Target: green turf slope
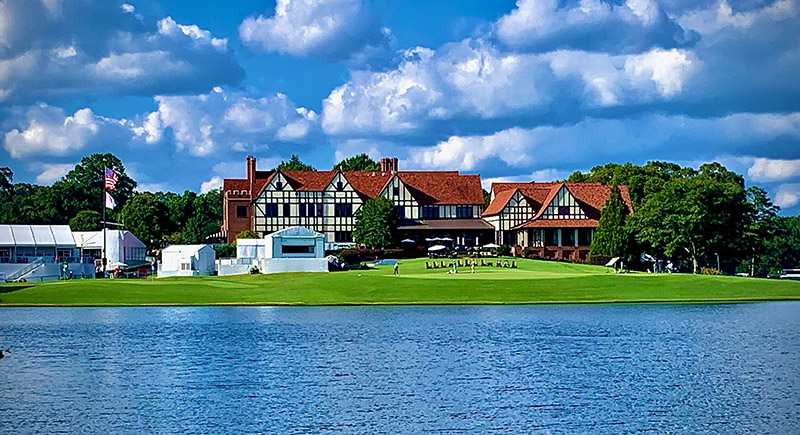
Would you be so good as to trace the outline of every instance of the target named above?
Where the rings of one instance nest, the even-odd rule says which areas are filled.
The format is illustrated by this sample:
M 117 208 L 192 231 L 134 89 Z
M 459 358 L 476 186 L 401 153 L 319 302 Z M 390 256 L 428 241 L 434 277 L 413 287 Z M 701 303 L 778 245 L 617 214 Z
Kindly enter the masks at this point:
M 79 280 L 33 284 L 0 284 L 0 306 L 61 305 L 65 306 L 140 305 L 217 305 L 230 304 L 251 305 L 424 304 L 519 304 L 542 303 L 626 303 L 649 302 L 720 302 L 786 300 L 800 300 L 800 282 L 732 277 L 695 276 L 686 274 L 658 275 L 639 273 L 617 275 L 608 272 L 603 267 L 518 259 L 519 269 L 479 267 L 473 276 L 466 267 L 454 276 L 441 269 L 427 270 L 424 259 L 400 261 L 400 277 L 391 277 L 391 267 L 385 266 L 375 270 L 326 273 L 295 273 L 222 277 L 202 277 L 137 280 Z

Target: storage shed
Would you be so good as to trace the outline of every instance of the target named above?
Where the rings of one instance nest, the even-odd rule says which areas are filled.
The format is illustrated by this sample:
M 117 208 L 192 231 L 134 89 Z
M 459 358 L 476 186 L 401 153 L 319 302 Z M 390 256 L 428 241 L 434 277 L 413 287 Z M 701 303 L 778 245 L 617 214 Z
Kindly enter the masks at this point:
M 215 251 L 211 245 L 173 245 L 162 250 L 162 260 L 159 265 L 158 278 L 177 276 L 213 275 L 215 271 Z

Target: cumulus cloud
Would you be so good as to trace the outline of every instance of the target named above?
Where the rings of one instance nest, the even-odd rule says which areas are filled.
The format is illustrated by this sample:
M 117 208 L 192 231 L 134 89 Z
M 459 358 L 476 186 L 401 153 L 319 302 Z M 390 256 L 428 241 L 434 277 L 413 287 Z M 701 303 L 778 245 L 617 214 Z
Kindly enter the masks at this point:
M 800 159 L 790 160 L 760 158 L 756 158 L 747 172 L 748 176 L 755 181 L 778 181 L 796 177 L 800 177 Z
M 727 29 L 733 29 L 748 30 L 761 24 L 767 24 L 795 19 L 800 11 L 796 0 L 778 0 L 759 8 L 743 11 L 734 11 L 727 0 L 719 0 L 709 7 L 686 11 L 678 20 L 680 24 L 703 35 L 709 35 Z
M 57 2 L 33 0 L 6 0 L 0 7 L 0 101 L 20 103 L 52 96 L 71 95 L 151 95 L 156 93 L 199 92 L 218 84 L 237 84 L 245 75 L 227 45 L 227 40 L 213 37 L 209 32 L 194 25 L 179 24 L 169 17 L 158 20 L 136 14 L 130 5 L 116 6 L 113 2 L 89 0 L 84 2 Z
M 780 207 L 785 208 L 790 208 L 800 203 L 800 183 L 793 183 L 789 184 L 781 184 L 776 191 L 774 203 Z
M 223 181 L 222 177 L 218 176 L 214 176 L 209 180 L 201 183 L 201 193 L 207 193 L 212 190 L 222 187 Z
M 269 51 L 274 51 L 302 58 L 307 57 L 319 58 L 328 61 L 353 60 L 362 63 L 372 58 L 385 59 L 391 56 L 389 46 L 391 38 L 389 30 L 382 27 L 364 0 L 278 0 L 273 15 L 269 17 L 262 15 L 245 19 L 239 27 L 240 38 L 247 44 Z
M 543 165 L 560 170 L 567 170 L 578 167 L 589 167 L 611 161 L 618 162 L 630 161 L 642 163 L 648 160 L 684 160 L 688 152 L 696 159 L 711 159 L 726 152 L 743 153 L 758 148 L 766 149 L 777 140 L 788 138 L 793 143 L 800 141 L 800 113 L 786 114 L 738 114 L 712 119 L 693 118 L 681 115 L 649 115 L 625 119 L 605 119 L 587 118 L 573 125 L 561 126 L 541 126 L 528 129 L 512 128 L 489 135 L 475 136 L 454 136 L 433 146 L 415 148 L 410 151 L 410 160 L 423 167 L 434 169 L 455 168 L 466 170 L 486 170 L 485 175 L 491 176 L 499 171 L 497 161 L 508 167 L 536 168 Z
M 697 34 L 684 29 L 662 11 L 654 0 L 628 0 L 622 4 L 597 0 L 581 0 L 576 4 L 559 2 L 555 0 L 518 0 L 516 8 L 496 22 L 496 37 L 504 44 L 512 49 L 535 52 L 544 52 L 560 49 L 570 49 L 584 51 L 600 51 L 608 53 L 633 53 L 645 51 L 655 47 L 674 48 L 692 45 L 697 39 Z
M 10 119 L 5 122 L 6 131 L 3 137 L 4 147 L 12 158 L 24 158 L 34 156 L 64 156 L 83 150 L 89 144 L 104 140 L 112 140 L 125 135 L 130 126 L 127 120 L 116 120 L 95 115 L 90 108 L 79 109 L 74 114 L 66 114 L 63 109 L 40 103 L 24 109 L 16 109 Z
M 542 182 L 546 182 L 562 180 L 566 179 L 572 172 L 550 168 L 546 168 L 544 169 L 537 170 L 529 174 L 523 175 L 492 177 L 481 178 L 483 189 L 490 190 L 492 184 L 497 183 L 520 182 L 529 182 L 533 181 Z
M 75 162 L 65 164 L 44 164 L 40 165 L 39 170 L 41 171 L 35 178 L 37 184 L 50 184 L 64 176 L 76 166 Z
M 180 150 L 185 150 L 196 156 L 206 156 L 222 150 L 246 151 L 266 147 L 271 141 L 302 142 L 312 137 L 318 130 L 318 116 L 314 111 L 296 107 L 283 93 L 256 98 L 237 92 L 229 92 L 216 88 L 209 93 L 190 96 L 155 96 L 158 107 L 157 111 L 147 114 L 133 132 L 150 144 L 158 142 L 169 132 Z

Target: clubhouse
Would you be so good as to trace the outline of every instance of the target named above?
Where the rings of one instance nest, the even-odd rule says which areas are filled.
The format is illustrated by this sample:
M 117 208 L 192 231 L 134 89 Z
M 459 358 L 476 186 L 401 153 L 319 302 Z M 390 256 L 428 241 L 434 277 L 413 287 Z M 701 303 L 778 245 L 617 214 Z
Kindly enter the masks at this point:
M 221 235 L 230 243 L 240 231 L 254 230 L 263 236 L 292 226 L 304 226 L 325 235 L 326 243 L 350 243 L 355 222 L 354 214 L 365 201 L 380 196 L 390 199 L 397 209 L 399 217 L 398 230 L 401 239 L 409 239 L 421 246 L 426 244 L 426 239 L 445 238 L 460 246 L 476 246 L 492 243 L 514 245 L 518 254 L 526 247 L 540 257 L 586 259 L 600 213 L 610 193 L 610 187 L 599 183 L 532 182 L 528 183 L 493 183 L 491 187 L 491 202 L 485 207 L 480 176 L 463 174 L 456 171 L 399 171 L 397 158 L 381 158 L 379 171 L 260 171 L 256 169 L 256 159 L 249 155 L 247 162 L 247 179 L 225 179 L 223 185 L 223 222 Z M 619 186 L 625 205 L 632 207 L 626 186 Z

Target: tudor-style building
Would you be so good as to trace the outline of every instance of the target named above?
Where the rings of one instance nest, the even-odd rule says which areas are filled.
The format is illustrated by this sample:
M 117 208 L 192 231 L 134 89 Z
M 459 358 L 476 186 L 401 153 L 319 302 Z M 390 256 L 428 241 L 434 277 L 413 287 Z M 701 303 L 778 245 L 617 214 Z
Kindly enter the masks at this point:
M 463 175 L 455 171 L 398 171 L 396 158 L 381 158 L 381 171 L 257 171 L 255 158 L 247 157 L 247 179 L 225 179 L 223 185 L 223 233 L 230 243 L 240 231 L 254 230 L 263 235 L 294 226 L 304 226 L 324 234 L 327 242 L 351 242 L 355 222 L 354 214 L 367 199 L 383 196 L 393 201 L 401 218 L 398 227 L 401 238 L 409 238 L 422 244 L 425 238 L 438 237 L 450 237 L 457 243 L 469 246 L 492 240 L 494 229 L 480 218 L 484 202 L 479 175 Z
M 482 217 L 495 228 L 496 243 L 527 247 L 542 257 L 579 259 L 584 260 L 588 257 L 589 249 L 600 218 L 600 214 L 611 191 L 610 186 L 597 183 L 532 182 L 528 183 L 493 183 L 491 191 L 491 200 Z M 619 186 L 624 204 L 632 211 L 631 202 L 626 186 Z

